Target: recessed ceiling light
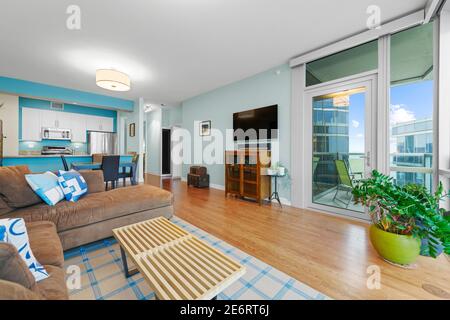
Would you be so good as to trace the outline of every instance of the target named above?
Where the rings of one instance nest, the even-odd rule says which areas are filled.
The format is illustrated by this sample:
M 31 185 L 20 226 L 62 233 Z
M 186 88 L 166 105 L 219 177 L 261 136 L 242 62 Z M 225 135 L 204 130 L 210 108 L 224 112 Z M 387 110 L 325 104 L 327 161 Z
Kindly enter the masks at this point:
M 115 70 L 107 69 L 100 69 L 96 71 L 96 84 L 100 87 L 108 90 L 115 91 L 129 91 L 131 87 L 131 82 L 129 76 L 124 73 Z

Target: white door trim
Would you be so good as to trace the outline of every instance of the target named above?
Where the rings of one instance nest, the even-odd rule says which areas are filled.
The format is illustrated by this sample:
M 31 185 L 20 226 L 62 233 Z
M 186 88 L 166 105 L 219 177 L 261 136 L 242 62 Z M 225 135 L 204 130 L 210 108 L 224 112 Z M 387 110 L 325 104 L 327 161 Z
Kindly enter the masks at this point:
M 174 179 L 178 179 L 182 178 L 182 164 L 174 164 L 172 153 L 174 144 L 174 140 L 173 142 L 171 137 L 171 170 L 172 178 Z M 175 130 L 180 129 L 181 129 L 181 125 L 172 125 L 174 126 L 170 127 L 171 131 L 171 136 Z M 174 170 L 174 167 L 177 167 L 177 170 Z M 175 171 L 176 171 L 180 174 L 177 175 Z
M 305 179 L 303 177 L 306 170 L 304 158 L 302 156 L 305 151 L 305 145 L 303 137 L 305 136 L 304 127 L 304 114 L 305 76 L 305 65 L 302 65 L 292 70 L 291 97 L 291 198 L 292 206 L 299 208 L 306 208 L 305 201 L 304 191 L 306 187 L 304 183 Z M 300 137 L 297 139 L 294 137 Z
M 377 132 L 377 145 L 375 151 L 377 155 L 377 170 L 382 173 L 388 175 L 390 174 L 390 166 L 389 168 L 390 160 L 390 124 L 389 120 L 390 116 L 390 93 L 391 89 L 390 82 L 390 46 L 391 36 L 389 35 L 378 39 L 378 66 L 379 70 L 378 75 L 378 98 L 376 106 Z

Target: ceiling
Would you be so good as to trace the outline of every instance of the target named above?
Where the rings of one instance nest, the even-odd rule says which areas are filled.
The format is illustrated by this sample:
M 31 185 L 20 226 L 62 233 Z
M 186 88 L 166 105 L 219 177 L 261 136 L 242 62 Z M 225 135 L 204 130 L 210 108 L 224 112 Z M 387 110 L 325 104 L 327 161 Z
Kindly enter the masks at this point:
M 0 75 L 130 99 L 144 97 L 146 101 L 175 105 L 186 99 L 258 73 L 287 62 L 290 58 L 362 31 L 366 30 L 367 7 L 374 4 L 380 6 L 383 23 L 423 8 L 427 0 L 316 0 L 312 1 L 286 0 L 125 0 L 117 1 L 95 0 L 41 0 L 37 1 L 21 0 L 1 0 L 0 37 Z M 114 68 L 129 74 L 132 81 L 132 90 L 126 93 L 111 93 L 95 86 L 95 71 L 99 68 Z M 81 30 L 73 31 L 66 28 L 67 7 L 74 4 L 81 7 Z
M 450 11 L 450 1 L 446 0 L 444 1 L 446 1 L 444 5 L 443 10 Z

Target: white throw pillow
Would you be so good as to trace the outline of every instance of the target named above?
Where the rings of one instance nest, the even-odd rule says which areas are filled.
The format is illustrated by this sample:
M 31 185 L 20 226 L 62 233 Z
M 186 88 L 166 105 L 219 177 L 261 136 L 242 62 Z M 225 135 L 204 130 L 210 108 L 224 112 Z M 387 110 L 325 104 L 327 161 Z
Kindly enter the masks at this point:
M 48 273 L 41 264 L 37 261 L 32 252 L 30 247 L 29 240 L 24 219 L 14 218 L 12 219 L 0 219 L 0 241 L 6 242 L 11 244 L 15 246 L 19 253 L 22 258 L 35 278 L 37 282 L 45 279 L 49 277 Z
M 65 198 L 63 191 L 59 184 L 57 176 L 51 172 L 47 172 L 42 174 L 29 174 L 25 175 L 26 180 L 35 193 L 50 206 L 56 205 L 57 203 Z

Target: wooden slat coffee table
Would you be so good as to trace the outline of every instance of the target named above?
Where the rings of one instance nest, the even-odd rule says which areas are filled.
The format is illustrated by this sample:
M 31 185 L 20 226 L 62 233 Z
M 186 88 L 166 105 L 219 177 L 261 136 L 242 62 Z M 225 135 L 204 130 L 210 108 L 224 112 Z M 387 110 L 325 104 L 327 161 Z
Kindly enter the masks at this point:
M 162 217 L 112 230 L 114 235 L 120 245 L 125 274 L 126 278 L 138 272 L 142 274 L 150 286 L 155 292 L 157 298 L 161 300 L 206 300 L 215 299 L 217 295 L 241 277 L 246 271 L 245 267 L 239 264 L 216 249 L 164 218 Z M 129 271 L 127 261 L 127 256 L 132 260 L 137 270 Z

